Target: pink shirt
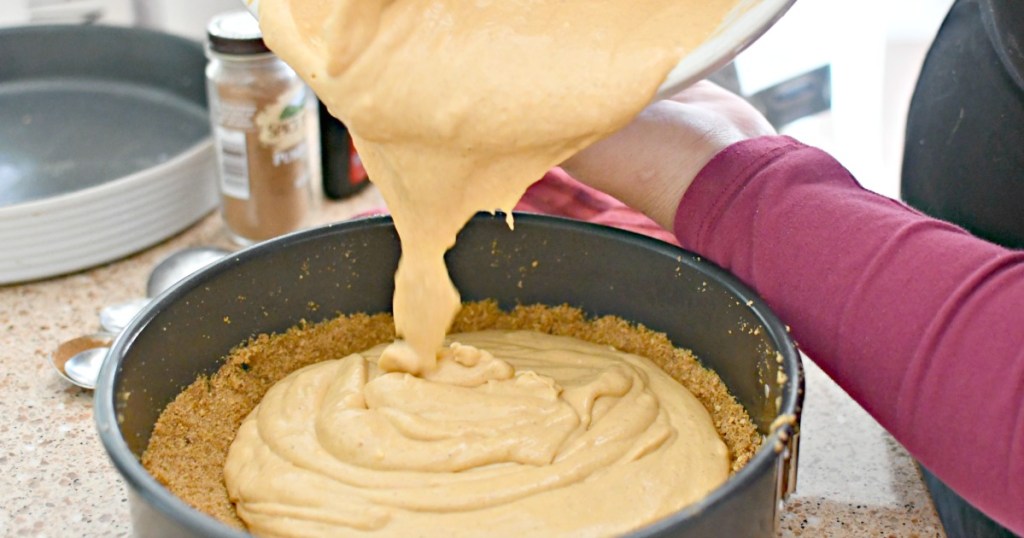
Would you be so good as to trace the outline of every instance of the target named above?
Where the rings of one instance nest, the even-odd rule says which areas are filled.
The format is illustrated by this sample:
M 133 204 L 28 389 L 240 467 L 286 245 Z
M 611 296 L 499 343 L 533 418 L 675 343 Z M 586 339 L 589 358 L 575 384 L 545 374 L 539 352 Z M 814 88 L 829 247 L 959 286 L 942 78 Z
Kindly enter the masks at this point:
M 978 508 L 1016 533 L 1024 533 L 1024 252 L 1005 249 L 976 238 L 957 227 L 922 215 L 905 205 L 862 189 L 848 171 L 827 154 L 786 137 L 766 137 L 733 145 L 719 154 L 704 168 L 679 204 L 674 233 L 684 247 L 706 256 L 755 288 L 791 329 L 801 348 L 929 469 Z

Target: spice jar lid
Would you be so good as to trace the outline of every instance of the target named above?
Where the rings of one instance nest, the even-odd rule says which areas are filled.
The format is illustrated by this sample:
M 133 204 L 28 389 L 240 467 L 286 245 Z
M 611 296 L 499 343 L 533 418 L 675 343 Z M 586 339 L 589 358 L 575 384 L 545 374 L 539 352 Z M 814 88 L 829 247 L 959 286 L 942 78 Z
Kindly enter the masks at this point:
M 210 50 L 217 53 L 242 55 L 259 54 L 265 54 L 271 52 L 264 42 L 258 22 L 254 16 L 247 11 L 233 11 L 215 16 L 210 22 L 207 28 L 207 34 Z

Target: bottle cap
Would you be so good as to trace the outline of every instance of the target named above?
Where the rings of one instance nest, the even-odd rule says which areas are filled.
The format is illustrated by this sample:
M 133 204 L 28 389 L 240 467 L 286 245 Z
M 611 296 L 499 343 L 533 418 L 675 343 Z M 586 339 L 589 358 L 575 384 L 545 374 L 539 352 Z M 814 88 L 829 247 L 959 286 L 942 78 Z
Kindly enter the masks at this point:
M 264 54 L 271 52 L 264 42 L 258 22 L 248 11 L 233 11 L 215 16 L 207 26 L 207 36 L 210 50 L 217 53 L 241 55 Z

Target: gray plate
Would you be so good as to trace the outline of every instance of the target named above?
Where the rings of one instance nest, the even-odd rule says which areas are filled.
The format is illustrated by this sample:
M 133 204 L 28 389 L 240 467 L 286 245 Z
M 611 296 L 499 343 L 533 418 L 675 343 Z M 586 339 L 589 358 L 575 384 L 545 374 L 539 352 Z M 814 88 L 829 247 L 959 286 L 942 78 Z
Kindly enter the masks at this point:
M 92 26 L 36 26 L 0 30 L 0 208 L 93 187 L 165 162 L 210 136 L 203 74 L 205 61 L 201 45 L 175 36 L 131 28 Z

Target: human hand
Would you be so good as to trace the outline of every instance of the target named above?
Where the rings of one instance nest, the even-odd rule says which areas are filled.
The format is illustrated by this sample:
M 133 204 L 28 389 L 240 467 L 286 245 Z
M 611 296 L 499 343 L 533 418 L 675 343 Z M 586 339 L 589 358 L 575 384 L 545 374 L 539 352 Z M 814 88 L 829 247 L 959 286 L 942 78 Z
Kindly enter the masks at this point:
M 579 181 L 614 196 L 626 204 L 646 214 L 664 228 L 671 230 L 678 204 L 697 174 L 717 153 L 736 142 L 776 133 L 768 121 L 742 98 L 710 82 L 702 81 L 671 98 L 651 104 L 623 129 L 584 149 L 562 164 L 563 169 Z

